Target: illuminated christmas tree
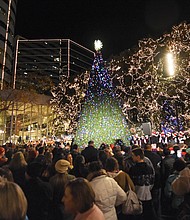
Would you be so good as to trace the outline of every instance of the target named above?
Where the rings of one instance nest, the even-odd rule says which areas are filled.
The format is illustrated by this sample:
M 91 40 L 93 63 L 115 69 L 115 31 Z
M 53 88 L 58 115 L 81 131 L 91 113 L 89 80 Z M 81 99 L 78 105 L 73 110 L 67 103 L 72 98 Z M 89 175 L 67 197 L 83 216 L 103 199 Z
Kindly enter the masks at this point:
M 101 54 L 102 43 L 98 40 L 99 41 L 95 41 L 95 48 L 96 52 L 90 75 L 89 83 L 81 113 L 79 117 L 78 125 L 75 138 L 75 142 L 79 145 L 87 144 L 89 140 L 94 140 L 96 147 L 99 147 L 103 142 L 108 144 L 115 143 L 116 139 L 121 139 L 125 144 L 129 144 L 128 143 L 129 132 L 126 120 L 123 114 L 119 103 L 114 92 L 114 86 L 111 81 L 109 73 Z

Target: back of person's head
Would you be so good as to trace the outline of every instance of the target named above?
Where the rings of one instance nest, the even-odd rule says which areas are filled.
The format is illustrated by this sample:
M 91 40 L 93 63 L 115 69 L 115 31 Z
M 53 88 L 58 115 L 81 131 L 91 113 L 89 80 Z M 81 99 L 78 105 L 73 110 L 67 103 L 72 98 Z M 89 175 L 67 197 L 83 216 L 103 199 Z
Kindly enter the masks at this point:
M 138 145 L 132 145 L 131 148 L 132 150 L 138 148 L 140 148 L 140 146 Z
M 173 165 L 173 169 L 179 172 L 183 170 L 186 166 L 186 162 L 179 158 L 180 159 L 176 159 Z
M 66 157 L 65 158 L 65 153 L 66 153 L 64 149 L 60 148 L 55 149 L 57 150 L 52 151 L 53 155 L 53 161 L 55 164 L 58 160 L 62 159 L 65 159 Z
M 108 156 L 104 150 L 99 150 L 98 153 L 97 157 L 98 155 L 98 159 L 102 164 L 104 166 L 108 157 Z
M 95 172 L 100 171 L 103 167 L 101 162 L 99 161 L 94 161 L 90 163 L 88 167 L 89 172 L 92 173 L 90 172 Z
M 28 161 L 35 159 L 37 157 L 38 153 L 34 148 L 30 148 L 28 152 L 28 156 L 27 160 L 30 160 Z
M 29 177 L 34 178 L 40 177 L 42 173 L 43 169 L 43 165 L 41 163 L 35 162 L 31 162 L 33 163 L 28 164 L 26 171 L 26 173 L 27 173 Z
M 71 144 L 71 152 L 73 150 L 77 150 L 78 149 L 78 145 L 77 144 L 73 144 L 72 146 Z
M 83 213 L 87 211 L 91 208 L 92 208 L 95 201 L 95 194 L 90 184 L 87 179 L 81 178 L 77 178 L 71 181 L 66 185 L 66 189 L 69 188 L 73 199 L 76 205 L 76 208 L 79 213 Z
M 170 151 L 168 147 L 164 147 L 163 150 L 163 154 L 166 156 L 170 154 Z
M 38 151 L 40 153 L 38 154 L 43 154 L 45 150 L 44 147 L 39 147 Z
M 119 165 L 117 159 L 113 157 L 111 157 L 107 159 L 105 169 L 107 170 L 105 171 L 112 172 L 119 169 Z
M 13 156 L 12 160 L 10 162 L 10 166 L 12 169 L 16 169 L 27 165 L 27 163 L 25 159 L 24 155 L 21 151 L 17 151 L 19 152 L 16 152 Z
M 85 160 L 84 156 L 79 154 L 80 155 L 77 155 L 74 161 L 74 167 L 80 166 L 81 164 L 85 164 Z
M 12 172 L 7 166 L 2 166 L 4 167 L 0 167 L 0 176 L 6 179 L 11 182 L 14 182 L 14 180 Z
M 144 149 L 145 150 L 149 150 L 149 152 L 152 148 L 151 144 L 145 144 Z
M 131 147 L 130 146 L 126 146 L 123 150 L 127 156 L 128 155 L 131 153 Z
M 88 146 L 94 146 L 94 141 L 90 140 L 88 143 Z
M 138 147 L 138 148 L 133 149 L 132 152 L 135 156 L 139 156 L 141 158 L 139 159 L 144 159 L 144 153 L 142 149 Z
M 25 196 L 22 190 L 16 183 L 10 182 L 5 179 L 1 177 L 0 178 L 0 219 L 3 220 L 24 220 L 26 219 L 27 205 L 27 201 Z

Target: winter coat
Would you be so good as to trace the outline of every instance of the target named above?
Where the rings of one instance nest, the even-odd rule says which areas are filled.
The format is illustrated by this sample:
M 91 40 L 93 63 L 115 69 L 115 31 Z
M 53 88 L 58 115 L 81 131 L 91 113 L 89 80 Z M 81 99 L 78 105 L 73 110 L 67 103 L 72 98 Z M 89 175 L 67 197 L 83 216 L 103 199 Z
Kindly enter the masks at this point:
M 44 182 L 39 178 L 32 178 L 27 181 L 26 182 L 24 189 L 24 192 L 27 199 L 28 205 L 27 215 L 29 219 L 30 220 L 44 220 L 48 219 L 48 213 L 50 209 L 50 204 L 52 203 L 53 195 L 53 191 L 49 183 Z
M 144 152 L 144 156 L 148 158 L 152 163 L 155 173 L 155 178 L 154 185 L 153 189 L 157 189 L 161 188 L 161 163 L 162 159 L 160 155 L 155 152 L 149 151 L 150 150 L 145 150 Z
M 181 172 L 180 170 L 179 176 L 172 182 L 172 188 L 173 192 L 177 195 L 181 195 L 181 196 L 186 194 L 189 193 L 190 193 L 190 169 L 188 167 L 184 168 Z
M 100 174 L 99 176 L 97 172 L 94 173 L 94 177 L 91 173 L 91 179 L 90 183 L 95 193 L 95 202 L 96 204 L 100 209 L 103 213 L 106 220 L 117 220 L 117 217 L 115 207 L 125 202 L 126 200 L 126 194 L 123 190 L 117 183 L 113 178 L 108 177 L 105 173 L 106 172 L 100 172 Z
M 162 185 L 164 189 L 166 181 L 170 174 L 171 176 L 173 169 L 173 165 L 175 161 L 175 160 L 172 155 L 168 155 L 162 160 L 161 167 L 161 171 Z

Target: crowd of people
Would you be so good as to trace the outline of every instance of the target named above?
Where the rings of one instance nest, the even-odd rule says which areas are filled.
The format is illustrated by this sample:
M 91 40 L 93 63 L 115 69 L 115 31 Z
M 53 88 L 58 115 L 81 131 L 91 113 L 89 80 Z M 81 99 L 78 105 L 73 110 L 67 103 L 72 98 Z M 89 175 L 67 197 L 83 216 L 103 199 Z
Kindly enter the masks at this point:
M 166 218 L 185 220 L 190 219 L 190 171 L 189 167 L 190 161 L 190 147 L 186 144 L 157 144 L 156 148 L 151 144 L 148 143 L 143 146 L 134 145 L 128 146 L 116 144 L 109 145 L 103 142 L 97 149 L 94 145 L 94 141 L 90 140 L 85 148 L 81 150 L 77 144 L 66 144 L 48 145 L 43 142 L 17 147 L 10 144 L 0 147 L 0 219 L 7 220 L 93 220 L 122 220 L 126 219 L 139 220 L 147 220 L 151 219 L 159 220 Z M 127 198 L 126 194 L 131 188 L 142 203 L 143 209 L 142 214 L 136 215 L 131 215 L 123 214 L 122 208 Z

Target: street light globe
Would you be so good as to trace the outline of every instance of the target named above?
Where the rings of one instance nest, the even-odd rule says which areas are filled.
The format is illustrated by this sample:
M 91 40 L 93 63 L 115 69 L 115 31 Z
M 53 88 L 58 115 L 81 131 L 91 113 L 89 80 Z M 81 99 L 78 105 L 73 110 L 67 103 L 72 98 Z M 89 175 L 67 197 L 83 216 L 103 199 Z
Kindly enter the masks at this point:
M 171 77 L 174 76 L 175 72 L 175 67 L 173 54 L 170 52 L 166 54 L 167 69 L 167 71 L 170 77 L 171 75 Z

